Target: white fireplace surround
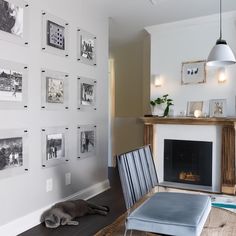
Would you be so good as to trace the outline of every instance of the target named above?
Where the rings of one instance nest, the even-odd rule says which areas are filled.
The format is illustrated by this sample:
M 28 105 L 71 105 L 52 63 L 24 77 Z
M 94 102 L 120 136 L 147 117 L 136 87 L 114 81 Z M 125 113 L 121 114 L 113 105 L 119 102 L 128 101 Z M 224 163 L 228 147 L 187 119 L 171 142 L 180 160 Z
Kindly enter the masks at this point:
M 153 149 L 154 161 L 157 169 L 159 181 L 161 183 L 163 183 L 164 175 L 164 139 L 188 140 L 191 141 L 205 141 L 212 142 L 212 187 L 207 190 L 214 192 L 220 192 L 221 180 L 221 147 L 222 127 L 215 125 L 180 125 L 162 124 L 154 125 L 153 141 L 154 145 Z M 201 186 L 193 186 L 189 184 L 180 184 L 183 186 L 188 186 L 187 188 L 193 187 L 193 189 L 206 189 Z M 171 186 L 178 186 L 178 183 L 172 183 Z

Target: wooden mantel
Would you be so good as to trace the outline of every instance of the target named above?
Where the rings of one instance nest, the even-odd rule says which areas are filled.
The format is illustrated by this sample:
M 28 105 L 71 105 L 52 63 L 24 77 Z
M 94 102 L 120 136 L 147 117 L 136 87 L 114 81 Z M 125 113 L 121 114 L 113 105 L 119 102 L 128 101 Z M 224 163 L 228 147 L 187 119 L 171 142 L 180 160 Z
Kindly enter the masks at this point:
M 139 118 L 144 122 L 145 129 L 144 130 L 144 145 L 150 144 L 153 148 L 153 126 L 157 124 L 178 125 L 213 125 L 222 126 L 222 134 L 221 169 L 222 182 L 221 189 L 222 193 L 231 194 L 235 194 L 236 190 L 236 180 L 235 163 L 236 165 L 235 156 L 235 135 L 236 121 L 236 117 L 216 118 L 205 118 L 183 117 L 164 117 L 147 116 Z

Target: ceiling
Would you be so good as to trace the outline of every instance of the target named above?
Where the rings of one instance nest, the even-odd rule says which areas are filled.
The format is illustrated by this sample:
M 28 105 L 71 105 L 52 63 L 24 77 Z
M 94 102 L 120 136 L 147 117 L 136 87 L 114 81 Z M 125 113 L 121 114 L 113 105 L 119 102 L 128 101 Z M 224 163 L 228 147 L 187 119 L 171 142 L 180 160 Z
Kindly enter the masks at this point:
M 159 24 L 170 22 L 218 13 L 219 11 L 219 0 L 85 0 L 88 2 L 104 14 L 110 19 L 109 26 L 109 35 L 110 47 L 114 47 L 131 41 L 140 39 L 144 33 L 144 27 Z M 222 0 L 222 10 L 223 12 L 236 10 L 236 0 Z

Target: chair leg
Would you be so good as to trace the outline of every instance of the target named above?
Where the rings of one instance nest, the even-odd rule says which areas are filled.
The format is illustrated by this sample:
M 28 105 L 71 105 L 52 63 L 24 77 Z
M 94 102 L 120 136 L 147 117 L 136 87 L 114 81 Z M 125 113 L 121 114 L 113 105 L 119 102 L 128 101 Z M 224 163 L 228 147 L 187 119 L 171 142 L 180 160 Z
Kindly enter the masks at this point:
M 129 231 L 125 228 L 124 236 L 127 236 L 127 231 Z M 134 231 L 130 230 L 130 232 L 129 236 L 132 236 L 132 232 Z
M 127 229 L 125 228 L 124 236 L 128 235 L 127 234 Z

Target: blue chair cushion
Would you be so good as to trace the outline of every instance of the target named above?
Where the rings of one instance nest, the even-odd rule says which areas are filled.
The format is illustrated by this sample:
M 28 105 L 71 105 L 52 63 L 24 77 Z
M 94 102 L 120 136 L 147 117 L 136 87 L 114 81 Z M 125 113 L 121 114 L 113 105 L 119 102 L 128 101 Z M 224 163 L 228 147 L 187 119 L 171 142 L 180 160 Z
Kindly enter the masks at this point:
M 155 194 L 132 212 L 127 218 L 126 227 L 128 229 L 134 229 L 142 231 L 158 233 L 171 235 L 182 236 L 195 236 L 200 235 L 211 208 L 211 198 L 205 195 L 193 194 L 178 193 L 164 192 L 160 192 Z

